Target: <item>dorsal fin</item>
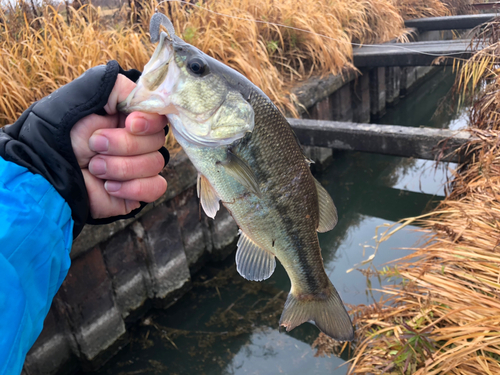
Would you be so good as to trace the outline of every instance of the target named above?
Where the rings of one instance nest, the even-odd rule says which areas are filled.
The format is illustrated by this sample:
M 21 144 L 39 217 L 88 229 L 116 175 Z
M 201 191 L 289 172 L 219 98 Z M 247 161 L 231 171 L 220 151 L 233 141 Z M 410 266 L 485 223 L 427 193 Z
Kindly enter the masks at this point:
M 215 190 L 210 183 L 206 177 L 201 174 L 198 174 L 197 187 L 197 193 L 204 211 L 207 216 L 213 219 L 220 207 L 219 201 L 220 199 Z
M 240 236 L 237 244 L 236 263 L 239 274 L 248 280 L 257 281 L 261 281 L 269 278 L 273 273 L 276 265 L 275 256 L 268 251 L 263 249 L 253 242 L 245 233 L 240 230 Z
M 318 226 L 317 231 L 321 233 L 329 231 L 333 229 L 336 225 L 338 221 L 337 209 L 336 208 L 331 197 L 321 184 L 314 178 L 315 183 L 318 194 L 319 216 L 319 222 Z

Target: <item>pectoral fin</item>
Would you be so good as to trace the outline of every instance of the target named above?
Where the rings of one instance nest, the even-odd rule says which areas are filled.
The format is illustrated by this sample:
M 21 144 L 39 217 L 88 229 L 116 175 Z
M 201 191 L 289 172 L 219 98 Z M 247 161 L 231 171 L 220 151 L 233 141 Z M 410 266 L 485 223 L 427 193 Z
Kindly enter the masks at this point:
M 337 209 L 336 208 L 331 197 L 321 184 L 314 178 L 318 194 L 319 214 L 319 223 L 317 231 L 321 233 L 329 231 L 333 229 L 336 225 L 338 221 Z
M 219 201 L 220 199 L 215 190 L 205 176 L 198 174 L 197 187 L 197 193 L 204 211 L 207 216 L 213 219 L 220 207 Z
M 227 173 L 251 192 L 258 196 L 260 199 L 261 195 L 260 189 L 255 175 L 251 168 L 242 160 L 237 156 L 229 151 L 228 151 L 227 155 L 228 155 L 227 161 L 221 164 L 224 166 Z
M 268 251 L 260 247 L 247 236 L 244 232 L 240 231 L 240 237 L 237 244 L 236 263 L 239 274 L 248 280 L 257 281 L 261 281 L 269 278 L 273 273 L 276 265 L 275 256 Z

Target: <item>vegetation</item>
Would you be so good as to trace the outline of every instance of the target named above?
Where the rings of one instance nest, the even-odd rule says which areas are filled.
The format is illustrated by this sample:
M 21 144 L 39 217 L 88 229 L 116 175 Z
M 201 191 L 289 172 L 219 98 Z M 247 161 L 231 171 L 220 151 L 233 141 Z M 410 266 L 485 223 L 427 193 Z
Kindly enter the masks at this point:
M 426 17 L 430 17 L 447 16 L 465 14 L 470 14 L 473 10 L 470 5 L 474 2 L 471 0 L 396 0 L 395 3 L 399 12 L 405 20 L 410 19 Z
M 500 134 L 500 81 L 498 56 L 500 23 L 496 21 L 483 29 L 478 40 L 491 44 L 462 65 L 457 84 L 457 90 L 477 92 L 477 87 L 482 87 L 471 110 L 469 130 L 477 138 L 466 146 L 467 162 L 458 169 L 450 186 L 451 193 L 431 214 L 421 218 L 406 219 L 404 224 L 419 220 L 427 232 L 427 242 L 407 256 L 381 271 L 379 275 L 401 280 L 398 285 L 384 288 L 387 299 L 373 306 L 359 306 L 354 309 L 358 331 L 358 340 L 351 366 L 351 373 L 434 374 L 500 374 L 500 337 L 497 332 L 500 322 L 500 146 L 498 142 Z M 316 342 L 319 356 L 339 349 L 329 338 L 322 336 Z
M 296 106 L 289 90 L 292 85 L 311 76 L 332 73 L 337 74 L 350 65 L 352 50 L 351 42 L 362 43 L 385 42 L 403 33 L 403 8 L 397 4 L 405 4 L 406 9 L 419 0 L 320 0 L 308 1 L 282 0 L 272 2 L 268 0 L 222 0 L 200 2 L 204 8 L 177 2 L 165 3 L 159 8 L 173 20 L 178 34 L 205 52 L 241 72 L 266 92 L 280 108 L 294 113 Z M 14 5 L 3 5 L 0 12 L 0 125 L 13 122 L 30 104 L 77 77 L 88 68 L 116 58 L 124 68 L 142 69 L 155 47 L 149 42 L 148 23 L 156 2 L 129 1 L 130 6 L 106 12 L 91 5 L 82 5 L 85 1 L 74 2 L 73 6 L 45 3 L 41 6 L 20 0 Z M 433 0 L 436 4 L 425 6 L 426 10 L 436 7 L 436 14 L 448 14 L 441 1 Z M 419 11 L 411 16 L 427 15 L 423 9 Z M 257 23 L 256 19 L 271 23 Z

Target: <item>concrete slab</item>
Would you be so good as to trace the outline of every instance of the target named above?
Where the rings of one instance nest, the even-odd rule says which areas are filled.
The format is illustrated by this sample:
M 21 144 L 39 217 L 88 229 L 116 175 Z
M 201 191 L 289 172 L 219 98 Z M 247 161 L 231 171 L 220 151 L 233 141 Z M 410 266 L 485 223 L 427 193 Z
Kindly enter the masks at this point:
M 472 139 L 469 133 L 465 131 L 454 131 L 447 129 L 421 128 L 399 126 L 368 124 L 298 119 L 288 119 L 288 120 L 302 144 L 306 146 L 315 146 L 376 153 L 433 160 L 439 156 L 439 160 L 459 162 L 461 156 L 456 152 L 459 147 Z
M 417 28 L 419 31 L 436 30 L 471 29 L 477 26 L 490 21 L 497 16 L 494 12 L 487 14 L 463 15 L 456 16 L 432 17 L 409 20 L 405 21 L 405 26 L 411 28 Z
M 409 66 L 430 66 L 437 57 L 444 56 L 467 59 L 476 51 L 482 49 L 482 45 L 479 45 L 472 49 L 470 39 L 459 39 L 455 40 L 402 43 L 394 43 L 367 45 L 357 48 L 353 50 L 353 63 L 357 68 L 368 67 L 381 67 L 398 66 L 402 67 Z M 453 65 L 453 58 L 442 60 L 438 65 Z

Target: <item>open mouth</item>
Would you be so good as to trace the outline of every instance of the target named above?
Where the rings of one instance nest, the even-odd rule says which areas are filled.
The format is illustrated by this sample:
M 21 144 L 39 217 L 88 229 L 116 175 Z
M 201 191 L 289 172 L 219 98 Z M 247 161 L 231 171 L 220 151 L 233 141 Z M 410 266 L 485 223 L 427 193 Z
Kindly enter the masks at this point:
M 118 109 L 125 112 L 130 112 L 136 110 L 148 112 L 164 113 L 172 113 L 169 97 L 179 77 L 175 64 L 171 64 L 174 57 L 172 42 L 166 33 L 162 32 L 160 36 L 160 41 L 153 55 L 144 68 L 144 72 L 137 83 L 137 85 L 124 102 L 119 104 Z M 174 66 L 170 70 L 170 65 Z

